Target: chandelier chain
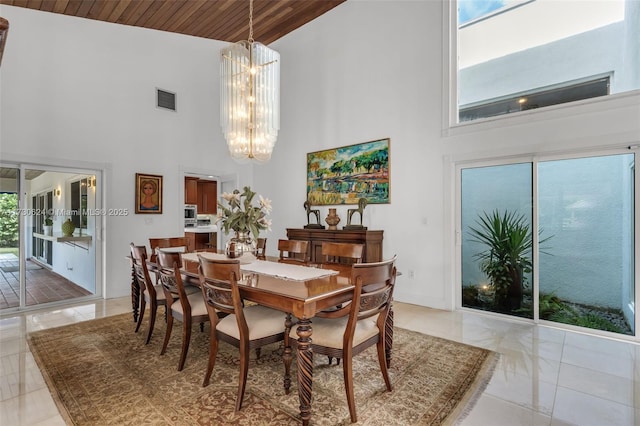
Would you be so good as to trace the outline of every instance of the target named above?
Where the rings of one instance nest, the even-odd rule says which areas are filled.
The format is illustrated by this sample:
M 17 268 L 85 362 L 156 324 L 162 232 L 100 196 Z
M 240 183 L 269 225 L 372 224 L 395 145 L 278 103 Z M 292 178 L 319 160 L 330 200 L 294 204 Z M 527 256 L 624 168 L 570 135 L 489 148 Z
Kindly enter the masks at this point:
M 249 43 L 253 43 L 254 39 L 253 38 L 253 0 L 250 0 L 249 17 L 249 37 L 248 39 Z

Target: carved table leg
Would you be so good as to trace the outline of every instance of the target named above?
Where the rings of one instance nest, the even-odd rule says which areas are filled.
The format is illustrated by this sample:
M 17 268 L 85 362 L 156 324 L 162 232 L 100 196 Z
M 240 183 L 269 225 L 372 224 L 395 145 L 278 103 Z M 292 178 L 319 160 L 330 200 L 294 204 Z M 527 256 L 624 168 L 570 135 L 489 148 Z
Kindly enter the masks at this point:
M 131 291 L 132 305 L 133 321 L 137 323 L 140 303 L 140 286 L 136 276 L 135 270 L 132 263 L 132 272 Z
M 292 317 L 290 313 L 287 312 L 285 322 L 284 347 L 283 361 L 285 369 L 284 384 L 285 394 L 289 394 L 290 390 L 291 383 L 290 372 L 290 368 L 292 360 L 292 351 L 290 343 L 290 337 L 289 335 L 292 324 Z
M 385 351 L 387 366 L 387 368 L 390 368 L 391 360 L 392 356 L 393 336 L 394 314 L 393 310 L 393 306 L 391 306 L 389 312 L 385 325 Z
M 303 425 L 308 426 L 311 415 L 311 399 L 313 375 L 313 353 L 311 345 L 311 337 L 312 333 L 311 322 L 309 319 L 300 319 L 296 331 L 298 336 L 297 355 L 297 371 L 298 389 L 300 404 L 300 413 Z

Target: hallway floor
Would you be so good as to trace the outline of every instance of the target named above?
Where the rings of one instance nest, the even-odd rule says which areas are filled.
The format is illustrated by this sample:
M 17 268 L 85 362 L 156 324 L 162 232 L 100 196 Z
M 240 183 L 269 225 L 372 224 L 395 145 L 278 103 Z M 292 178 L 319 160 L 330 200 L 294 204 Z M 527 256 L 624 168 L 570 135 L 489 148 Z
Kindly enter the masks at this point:
M 413 330 L 497 351 L 502 355 L 493 377 L 462 425 L 495 426 L 536 425 L 625 426 L 640 424 L 640 368 L 636 367 L 640 359 L 640 345 L 552 328 L 493 318 L 470 312 L 454 312 L 442 311 L 395 302 L 395 326 Z M 27 345 L 26 337 L 29 332 L 131 311 L 130 297 L 117 299 L 105 300 L 0 319 L 0 424 L 9 426 L 28 425 L 64 425 L 40 372 L 36 365 Z
M 93 294 L 58 274 L 27 259 L 26 266 L 26 306 L 30 306 L 45 303 L 62 301 L 84 296 Z M 9 253 L 2 253 L 0 257 L 0 309 L 19 307 L 19 284 L 18 257 Z

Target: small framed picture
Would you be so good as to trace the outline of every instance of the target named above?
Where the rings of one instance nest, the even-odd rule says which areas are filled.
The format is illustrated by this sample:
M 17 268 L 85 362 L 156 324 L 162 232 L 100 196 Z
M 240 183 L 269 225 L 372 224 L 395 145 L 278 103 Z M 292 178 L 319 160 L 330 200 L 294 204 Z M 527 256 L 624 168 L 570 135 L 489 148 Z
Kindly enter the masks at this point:
M 136 199 L 135 210 L 136 214 L 162 214 L 162 176 L 136 173 L 136 184 L 135 195 Z

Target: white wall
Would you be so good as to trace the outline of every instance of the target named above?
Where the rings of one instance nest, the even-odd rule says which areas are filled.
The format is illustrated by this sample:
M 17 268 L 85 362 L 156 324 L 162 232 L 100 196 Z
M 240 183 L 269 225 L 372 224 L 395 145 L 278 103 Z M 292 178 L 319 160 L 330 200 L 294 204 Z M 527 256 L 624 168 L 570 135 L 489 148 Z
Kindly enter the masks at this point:
M 444 267 L 450 261 L 443 251 L 443 141 L 441 137 L 442 97 L 441 77 L 442 11 L 440 2 L 356 1 L 350 0 L 273 44 L 280 53 L 282 61 L 282 94 L 281 129 L 272 160 L 264 166 L 255 169 L 256 188 L 272 188 L 274 212 L 274 234 L 285 236 L 285 228 L 306 225 L 306 215 L 303 205 L 306 195 L 306 152 L 390 137 L 390 204 L 369 204 L 364 211 L 363 224 L 370 229 L 384 229 L 383 253 L 386 258 L 398 253 L 398 268 L 402 273 L 395 291 L 395 299 L 439 308 L 450 307 L 449 283 L 445 284 Z M 338 227 L 345 225 L 348 206 L 338 206 L 337 211 L 342 220 Z M 326 217 L 329 207 L 320 207 L 322 221 Z M 270 244 L 267 252 L 275 248 Z
M 84 167 L 104 171 L 104 179 L 98 179 L 98 202 L 106 209 L 129 208 L 129 216 L 105 217 L 104 226 L 96 237 L 96 244 L 104 244 L 104 277 L 106 297 L 122 296 L 130 293 L 130 270 L 125 256 L 129 254 L 129 243 L 148 244 L 148 237 L 177 236 L 183 234 L 183 173 L 189 170 L 229 173 L 241 170 L 228 160 L 219 124 L 218 91 L 218 51 L 227 43 L 76 18 L 2 5 L 0 15 L 9 20 L 10 30 L 0 71 L 0 160 L 73 167 Z M 164 213 L 160 215 L 134 215 L 135 172 L 163 175 L 164 179 Z M 155 108 L 155 87 L 177 92 L 177 113 Z
M 21 156 L 37 153 L 44 158 L 104 162 L 107 175 L 105 203 L 112 207 L 133 207 L 133 181 L 135 171 L 165 175 L 165 214 L 108 218 L 106 227 L 107 297 L 128 294 L 129 272 L 125 259 L 130 241 L 143 242 L 150 236 L 174 235 L 180 231 L 180 167 L 241 172 L 240 184 L 251 183 L 255 191 L 273 200 L 273 230 L 269 234 L 268 254 L 275 254 L 275 240 L 285 236 L 285 228 L 305 225 L 306 152 L 389 137 L 391 141 L 391 204 L 368 206 L 363 221 L 370 229 L 384 229 L 384 257 L 398 254 L 399 277 L 395 295 L 396 300 L 441 308 L 453 308 L 455 285 L 453 160 L 540 152 L 638 142 L 640 110 L 638 96 L 628 96 L 583 106 L 557 108 L 550 112 L 535 111 L 525 116 L 463 126 L 449 131 L 443 129 L 443 69 L 443 3 L 431 0 L 399 1 L 350 0 L 271 45 L 282 54 L 281 129 L 272 160 L 264 165 L 239 169 L 228 160 L 219 130 L 217 53 L 222 44 L 211 41 L 0 6 L 0 14 L 12 22 L 0 75 L 1 105 L 1 152 Z M 178 92 L 178 115 L 154 109 L 153 103 L 154 86 Z M 346 221 L 346 206 L 338 206 L 338 214 Z M 326 206 L 320 210 L 324 221 Z

